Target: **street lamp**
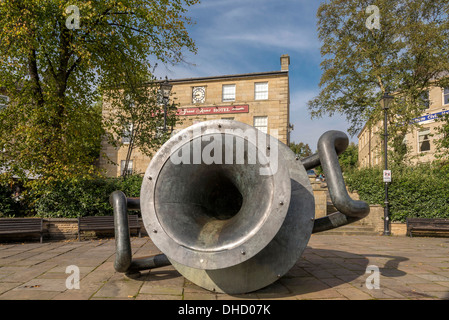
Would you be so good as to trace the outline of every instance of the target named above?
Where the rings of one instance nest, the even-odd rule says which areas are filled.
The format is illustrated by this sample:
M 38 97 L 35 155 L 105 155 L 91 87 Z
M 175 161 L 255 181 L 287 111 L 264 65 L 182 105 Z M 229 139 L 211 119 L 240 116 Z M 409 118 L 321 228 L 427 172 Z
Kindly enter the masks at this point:
M 389 181 L 385 179 L 385 176 L 388 171 L 388 139 L 387 120 L 388 120 L 387 116 L 388 110 L 394 98 L 386 91 L 380 101 L 380 103 L 384 111 L 384 149 L 385 169 L 384 173 L 385 193 L 385 200 L 384 205 L 385 203 L 384 214 L 384 230 L 383 235 L 391 235 L 390 225 L 389 212 L 388 189 L 388 185 Z
M 167 110 L 170 94 L 171 91 L 173 86 L 169 83 L 167 77 L 163 83 L 161 83 L 161 90 L 164 106 L 164 126 L 163 130 L 166 131 L 167 129 Z

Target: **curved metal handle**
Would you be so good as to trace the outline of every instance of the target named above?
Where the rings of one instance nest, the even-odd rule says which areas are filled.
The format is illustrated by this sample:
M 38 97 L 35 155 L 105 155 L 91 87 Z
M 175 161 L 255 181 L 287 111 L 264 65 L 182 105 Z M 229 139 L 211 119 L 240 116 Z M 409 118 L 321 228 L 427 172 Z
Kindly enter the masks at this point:
M 347 192 L 340 165 L 338 159 L 338 155 L 342 153 L 348 146 L 349 140 L 346 134 L 340 131 L 328 131 L 321 136 L 318 142 L 318 153 L 301 160 L 306 170 L 313 168 L 321 164 L 325 175 L 331 199 L 338 212 L 329 215 L 321 218 L 316 219 L 314 224 L 313 233 L 324 231 L 332 229 L 355 222 L 364 218 L 368 215 L 370 210 L 369 206 L 366 202 L 354 200 L 350 198 Z
M 127 198 L 122 191 L 116 191 L 111 194 L 109 199 L 114 211 L 114 223 L 116 247 L 116 256 L 114 264 L 114 267 L 117 272 L 128 273 L 128 274 L 137 273 L 141 270 L 145 270 L 169 265 L 171 264 L 167 257 L 163 254 L 144 258 L 132 259 L 132 254 L 129 229 L 128 217 L 127 210 L 140 210 L 140 200 L 137 198 Z

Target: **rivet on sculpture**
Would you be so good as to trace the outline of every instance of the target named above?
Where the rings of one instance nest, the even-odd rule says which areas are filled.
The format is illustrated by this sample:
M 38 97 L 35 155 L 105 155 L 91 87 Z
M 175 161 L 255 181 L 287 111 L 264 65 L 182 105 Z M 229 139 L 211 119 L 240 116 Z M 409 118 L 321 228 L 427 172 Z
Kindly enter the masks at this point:
M 287 273 L 299 259 L 310 238 L 311 234 L 335 228 L 360 220 L 368 215 L 369 207 L 365 202 L 352 200 L 348 195 L 337 156 L 348 147 L 348 137 L 340 131 L 327 131 L 318 140 L 317 153 L 301 160 L 282 142 L 246 124 L 229 120 L 213 120 L 196 124 L 179 132 L 163 145 L 153 158 L 145 173 L 139 199 L 127 198 L 120 190 L 111 194 L 110 201 L 114 208 L 116 245 L 115 269 L 119 272 L 130 274 L 171 264 L 188 280 L 208 290 L 232 294 L 246 293 L 260 289 L 274 282 Z M 127 211 L 140 209 L 144 225 L 149 235 L 162 254 L 145 258 L 132 258 L 127 215 Z M 313 191 L 306 171 L 321 165 L 324 172 L 331 199 L 338 212 L 316 219 Z

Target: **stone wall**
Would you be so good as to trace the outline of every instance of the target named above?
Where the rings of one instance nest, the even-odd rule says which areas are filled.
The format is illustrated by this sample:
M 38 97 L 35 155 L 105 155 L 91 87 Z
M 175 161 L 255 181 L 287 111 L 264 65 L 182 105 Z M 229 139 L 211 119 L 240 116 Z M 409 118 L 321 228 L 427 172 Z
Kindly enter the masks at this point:
M 310 181 L 312 185 L 315 202 L 315 217 L 319 218 L 336 211 L 331 202 L 326 183 L 320 181 L 316 181 L 315 178 L 310 177 Z M 380 205 L 370 205 L 370 214 L 365 218 L 355 223 L 354 225 L 368 226 L 372 227 L 374 231 L 380 234 L 383 233 L 384 227 L 384 208 Z M 391 223 L 391 234 L 397 236 L 402 236 L 406 235 L 406 225 L 403 223 Z M 358 193 L 352 193 L 348 191 L 350 197 L 355 200 L 360 200 Z
M 67 239 L 73 239 L 77 238 L 78 228 L 78 219 L 52 218 L 49 219 L 44 219 L 43 227 L 44 229 L 44 239 L 60 240 Z
M 310 181 L 312 185 L 313 193 L 315 200 L 315 218 L 318 218 L 326 216 L 328 211 L 327 207 L 328 205 L 328 190 L 326 184 L 319 181 L 316 181 L 315 178 L 309 178 Z
M 43 225 L 44 231 L 44 239 L 51 240 L 63 240 L 78 239 L 78 219 L 54 218 L 50 218 L 48 219 L 44 219 Z M 103 231 L 99 232 L 89 231 L 83 231 L 81 235 L 83 239 L 91 238 L 97 236 L 114 237 L 114 231 L 112 230 L 110 231 Z M 142 236 L 148 235 L 144 227 L 142 220 L 140 218 L 141 232 Z

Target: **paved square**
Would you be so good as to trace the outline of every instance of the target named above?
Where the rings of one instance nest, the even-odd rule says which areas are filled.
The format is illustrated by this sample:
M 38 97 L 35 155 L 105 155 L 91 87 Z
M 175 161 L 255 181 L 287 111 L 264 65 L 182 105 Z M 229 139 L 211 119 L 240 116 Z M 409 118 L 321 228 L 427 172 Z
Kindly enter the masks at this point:
M 115 254 L 115 239 L 107 239 L 76 241 L 9 243 L 0 243 L 0 300 L 27 300 L 97 300 L 101 299 L 172 300 L 277 299 L 288 300 L 320 299 L 329 300 L 408 299 L 416 300 L 424 299 L 449 300 L 449 238 L 423 238 L 368 236 L 354 236 L 315 234 L 311 239 L 302 257 L 290 271 L 277 282 L 265 288 L 252 293 L 233 296 L 210 292 L 193 284 L 182 276 L 171 266 L 143 272 L 138 279 L 130 279 L 114 270 L 113 265 Z M 141 257 L 160 253 L 148 237 L 131 239 L 134 257 Z M 73 272 L 67 269 L 68 266 L 77 266 L 79 271 L 79 290 L 73 286 Z

